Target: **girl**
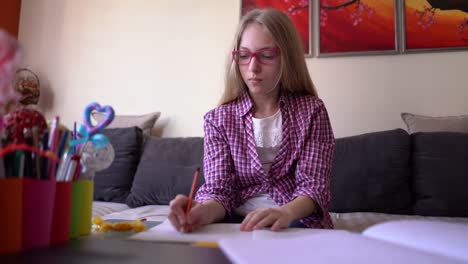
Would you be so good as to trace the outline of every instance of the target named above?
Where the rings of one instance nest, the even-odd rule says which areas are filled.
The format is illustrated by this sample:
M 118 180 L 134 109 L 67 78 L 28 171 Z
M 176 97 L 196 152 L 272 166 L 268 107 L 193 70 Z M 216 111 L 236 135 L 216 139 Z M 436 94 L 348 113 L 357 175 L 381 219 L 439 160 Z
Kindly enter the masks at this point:
M 272 9 L 251 11 L 243 17 L 238 28 L 227 68 L 225 89 L 219 106 L 206 114 L 204 118 L 204 164 L 205 184 L 200 187 L 190 212 L 186 215 L 184 211 L 189 198 L 179 194 L 170 204 L 169 220 L 176 229 L 183 232 L 190 232 L 200 226 L 221 221 L 242 222 L 240 229 L 246 231 L 268 227 L 275 231 L 289 226 L 315 228 L 333 228 L 328 209 L 330 198 L 329 181 L 334 145 L 334 137 L 324 103 L 318 98 L 307 68 L 299 35 L 290 19 L 280 11 Z

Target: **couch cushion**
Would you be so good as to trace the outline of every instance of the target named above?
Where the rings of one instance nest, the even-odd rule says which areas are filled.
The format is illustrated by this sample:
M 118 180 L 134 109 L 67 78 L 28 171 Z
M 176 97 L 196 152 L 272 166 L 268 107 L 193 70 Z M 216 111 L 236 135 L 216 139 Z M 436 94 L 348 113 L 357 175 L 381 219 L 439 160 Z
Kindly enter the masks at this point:
M 468 133 L 444 132 L 432 132 L 411 134 L 413 151 L 412 161 L 413 165 L 413 186 L 415 197 L 414 213 L 421 215 L 464 217 L 468 216 Z
M 410 155 L 410 136 L 402 129 L 370 133 L 361 135 L 337 139 L 332 168 L 330 188 L 332 196 L 330 210 L 332 212 L 376 212 L 402 214 L 411 212 L 410 173 L 409 161 Z
M 468 133 L 468 115 L 452 116 L 440 116 L 436 117 L 430 116 L 417 115 L 409 113 L 402 113 L 401 116 L 403 120 L 407 127 L 407 129 L 410 134 L 420 132 L 459 132 Z
M 159 138 L 151 137 L 146 141 L 140 163 L 138 167 L 130 194 L 127 198 L 126 202 L 130 207 L 134 207 L 148 205 L 166 205 L 178 194 L 189 194 L 195 170 L 198 166 L 201 170 L 197 185 L 198 188 L 204 181 L 203 172 L 203 138 Z
M 114 119 L 108 127 L 109 128 L 119 128 L 132 127 L 136 126 L 142 129 L 144 135 L 147 136 L 151 135 L 152 129 L 160 116 L 162 112 L 156 111 L 158 112 L 154 112 L 140 115 L 115 115 Z M 104 119 L 106 114 L 101 112 L 94 112 L 90 115 L 92 115 L 94 119 L 98 122 L 102 122 Z
M 107 136 L 115 151 L 115 158 L 111 165 L 106 169 L 96 173 L 94 180 L 94 200 L 111 202 L 124 203 L 130 191 L 141 153 L 143 136 L 141 129 L 134 127 L 128 128 L 118 128 L 104 129 L 102 133 Z

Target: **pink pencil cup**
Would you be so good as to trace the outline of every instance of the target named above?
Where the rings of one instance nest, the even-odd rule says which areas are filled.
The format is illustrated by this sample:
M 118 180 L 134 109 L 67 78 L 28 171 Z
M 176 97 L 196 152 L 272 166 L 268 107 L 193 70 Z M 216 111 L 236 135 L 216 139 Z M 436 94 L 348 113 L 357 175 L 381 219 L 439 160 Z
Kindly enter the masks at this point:
M 23 216 L 22 233 L 22 248 L 25 249 L 48 247 L 50 244 L 52 221 L 56 184 L 55 180 L 43 180 L 27 179 L 23 179 L 23 208 L 22 212 Z
M 63 244 L 69 241 L 70 237 L 71 210 L 72 202 L 72 182 L 56 182 L 56 186 L 54 206 L 53 212 L 51 236 L 51 245 Z

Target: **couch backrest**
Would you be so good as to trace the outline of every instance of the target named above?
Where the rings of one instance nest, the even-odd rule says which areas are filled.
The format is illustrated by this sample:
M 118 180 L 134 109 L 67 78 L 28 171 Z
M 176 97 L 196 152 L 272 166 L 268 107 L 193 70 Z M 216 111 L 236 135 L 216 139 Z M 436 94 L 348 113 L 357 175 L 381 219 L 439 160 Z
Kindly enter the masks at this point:
M 376 132 L 337 139 L 332 168 L 330 186 L 332 195 L 330 212 L 379 212 L 386 213 L 468 217 L 468 191 L 465 190 L 468 185 L 468 133 L 440 132 L 418 133 L 410 135 L 404 130 L 397 129 L 386 131 Z M 143 151 L 140 158 L 141 138 L 141 130 L 128 128 L 105 131 L 116 151 L 116 158 L 110 168 L 96 175 L 95 199 L 116 202 L 125 202 L 132 207 L 153 204 L 167 204 L 179 193 L 189 193 L 195 168 L 200 167 L 201 173 L 197 184 L 198 188 L 204 181 L 203 172 L 203 137 L 187 138 L 162 138 L 150 137 L 145 140 Z

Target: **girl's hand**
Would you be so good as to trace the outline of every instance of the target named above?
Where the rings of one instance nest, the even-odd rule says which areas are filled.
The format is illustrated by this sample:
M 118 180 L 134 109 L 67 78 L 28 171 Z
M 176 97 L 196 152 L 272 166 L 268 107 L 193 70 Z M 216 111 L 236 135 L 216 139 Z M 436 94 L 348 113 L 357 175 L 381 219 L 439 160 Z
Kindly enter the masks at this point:
M 284 208 L 261 208 L 247 214 L 240 227 L 241 231 L 250 231 L 264 228 L 270 226 L 272 231 L 277 231 L 283 228 L 287 228 L 294 219 L 292 218 L 291 214 L 287 212 Z
M 188 201 L 188 197 L 184 195 L 177 195 L 176 198 L 171 201 L 169 205 L 170 211 L 168 218 L 171 223 L 175 229 L 181 232 L 191 232 L 199 227 L 199 226 L 208 224 L 207 217 L 208 213 L 204 205 L 195 201 L 192 201 L 192 207 L 188 215 L 185 214 Z

